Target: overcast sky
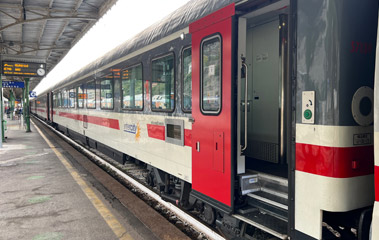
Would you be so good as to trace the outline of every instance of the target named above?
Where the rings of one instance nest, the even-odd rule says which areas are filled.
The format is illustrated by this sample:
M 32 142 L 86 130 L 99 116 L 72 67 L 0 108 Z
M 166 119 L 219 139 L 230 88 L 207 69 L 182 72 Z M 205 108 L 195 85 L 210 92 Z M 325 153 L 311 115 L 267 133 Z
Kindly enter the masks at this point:
M 142 31 L 149 26 L 163 18 L 189 1 L 190 0 L 140 0 L 136 1 L 124 0 L 119 0 L 89 31 L 69 52 L 66 56 L 41 82 L 34 90 L 38 92 L 51 85 L 56 81 L 62 80 L 73 73 L 117 46 Z

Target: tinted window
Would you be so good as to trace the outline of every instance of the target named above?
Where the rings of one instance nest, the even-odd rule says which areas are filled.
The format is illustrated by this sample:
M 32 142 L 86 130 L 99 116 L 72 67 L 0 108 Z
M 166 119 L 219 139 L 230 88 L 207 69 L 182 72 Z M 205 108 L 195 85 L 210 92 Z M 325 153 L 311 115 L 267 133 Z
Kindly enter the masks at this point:
M 113 74 L 112 74 L 104 77 L 101 81 L 100 90 L 101 94 L 100 95 L 101 99 L 100 100 L 100 107 L 103 109 L 113 109 L 113 104 L 114 100 L 113 95 Z
M 183 76 L 182 95 L 183 93 L 182 100 L 182 107 L 183 111 L 188 112 L 192 111 L 192 55 L 191 48 L 188 48 L 183 50 L 182 57 L 182 68 Z
M 174 87 L 174 55 L 169 55 L 152 61 L 152 70 L 151 93 L 152 98 L 151 101 L 151 106 L 152 110 L 170 111 L 174 111 L 174 98 L 175 100 Z
M 77 104 L 78 108 L 83 108 L 84 106 L 84 99 L 86 99 L 86 95 L 84 89 L 84 85 L 80 85 L 82 86 L 77 87 Z
M 127 109 L 137 109 L 139 110 L 143 108 L 143 90 L 142 69 L 142 65 L 141 65 L 133 67 L 129 68 L 128 68 L 122 71 L 121 75 L 122 79 L 122 108 Z
M 75 108 L 75 96 L 76 98 L 75 90 L 73 89 L 71 89 L 69 93 L 69 107 L 71 108 Z
M 90 81 L 92 82 L 88 82 L 86 87 L 87 97 L 87 108 L 96 108 L 96 88 L 95 81 Z
M 63 91 L 63 105 L 66 109 L 68 106 L 68 91 L 64 90 L 66 91 Z
M 57 94 L 57 105 L 58 107 L 62 107 L 62 93 L 60 92 L 58 93 Z
M 201 105 L 203 113 L 216 113 L 220 112 L 221 108 L 221 40 L 219 36 L 216 36 L 203 40 L 202 45 L 202 56 L 201 62 L 202 66 L 201 77 Z
M 55 93 L 53 93 L 53 108 L 56 107 L 57 107 L 57 94 Z

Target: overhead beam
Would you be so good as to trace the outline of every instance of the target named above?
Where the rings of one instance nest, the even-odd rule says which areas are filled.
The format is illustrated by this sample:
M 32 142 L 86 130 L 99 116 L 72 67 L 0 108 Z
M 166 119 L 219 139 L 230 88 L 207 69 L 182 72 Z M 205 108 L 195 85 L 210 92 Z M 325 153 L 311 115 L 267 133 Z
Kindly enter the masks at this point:
M 47 23 L 48 20 L 45 20 L 42 27 L 41 28 L 39 35 L 37 46 L 37 48 L 41 48 L 40 45 L 41 40 L 43 36 Z M 51 0 L 49 4 L 49 8 L 51 8 L 54 0 Z M 39 51 L 35 51 L 35 55 L 37 56 L 38 52 Z
M 22 56 L 12 55 L 5 54 L 1 56 L 2 58 L 2 60 L 13 61 L 27 61 L 37 63 L 46 63 L 46 59 L 44 57 L 40 57 L 25 55 Z
M 53 8 L 51 6 L 47 7 L 29 6 L 25 6 L 25 11 L 32 11 L 47 12 L 48 14 L 55 13 L 62 13 L 71 14 L 72 12 L 72 10 L 59 9 Z M 21 10 L 22 8 L 23 7 L 19 4 L 12 4 L 0 3 L 0 8 L 3 9 L 16 9 Z M 98 15 L 98 12 L 96 11 L 85 11 L 86 14 L 93 14 Z M 93 8 L 96 10 L 97 10 L 97 8 Z
M 61 37 L 66 28 L 69 23 L 69 22 L 70 21 L 66 20 L 63 27 L 62 28 L 60 32 L 56 38 L 54 42 L 56 44 L 57 42 Z M 49 59 L 51 55 L 51 52 L 53 51 L 50 50 L 47 55 L 47 59 Z
M 70 48 L 71 46 L 71 44 L 63 44 L 55 45 L 57 44 L 52 45 L 48 44 L 38 44 L 38 42 L 31 42 L 23 41 L 23 43 L 16 41 L 17 42 L 11 41 L 6 41 L 2 42 L 3 46 L 7 46 L 11 47 L 12 43 L 14 45 L 12 46 L 21 45 L 27 48 L 37 49 L 39 45 L 40 48 L 49 47 L 66 48 Z
M 92 21 L 97 20 L 97 17 L 90 16 L 88 17 L 80 17 L 73 15 L 71 16 L 62 16 L 58 17 L 48 16 L 39 18 L 23 20 L 22 21 L 18 20 L 15 22 L 11 24 L 9 24 L 0 28 L 0 32 L 1 32 L 8 28 L 22 24 L 27 23 L 40 21 L 51 20 L 67 20 L 71 19 L 84 20 Z

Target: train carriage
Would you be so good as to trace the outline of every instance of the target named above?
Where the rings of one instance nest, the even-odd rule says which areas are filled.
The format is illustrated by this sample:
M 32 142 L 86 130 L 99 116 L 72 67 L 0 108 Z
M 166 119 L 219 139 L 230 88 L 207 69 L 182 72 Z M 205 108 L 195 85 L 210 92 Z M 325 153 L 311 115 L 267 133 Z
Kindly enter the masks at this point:
M 379 239 L 379 228 L 376 226 L 379 226 L 379 134 L 378 136 L 379 128 L 379 44 L 378 46 L 379 38 L 378 34 L 377 41 L 376 53 L 375 76 L 374 99 L 374 140 L 375 146 L 374 150 L 375 160 L 375 167 L 374 171 L 375 175 L 375 199 L 373 211 L 372 222 L 372 226 L 370 230 L 370 239 Z
M 228 238 L 250 236 L 252 227 L 259 228 L 281 239 L 327 239 L 335 236 L 325 228 L 325 223 L 338 231 L 342 239 L 368 237 L 374 196 L 373 97 L 376 39 L 378 16 L 378 1 L 333 0 L 302 1 L 292 0 L 193 0 L 164 19 L 82 69 L 41 92 L 35 102 L 35 113 L 69 135 L 113 157 L 121 163 L 131 159 L 142 161 L 150 171 L 147 182 L 161 191 L 161 196 L 188 209 L 195 208 L 201 210 L 204 221 L 217 225 Z

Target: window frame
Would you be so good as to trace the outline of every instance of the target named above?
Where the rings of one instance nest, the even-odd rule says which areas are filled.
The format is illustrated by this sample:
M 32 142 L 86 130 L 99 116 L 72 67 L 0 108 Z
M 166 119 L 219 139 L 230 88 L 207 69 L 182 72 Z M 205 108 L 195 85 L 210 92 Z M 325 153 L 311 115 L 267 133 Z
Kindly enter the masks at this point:
M 152 112 L 159 112 L 172 113 L 175 111 L 176 107 L 176 60 L 175 53 L 172 51 L 169 52 L 164 54 L 162 54 L 157 56 L 151 59 L 150 64 L 150 70 L 151 78 L 149 86 L 150 84 L 150 108 Z M 174 79 L 174 99 L 173 108 L 168 110 L 163 110 L 165 109 L 159 110 L 161 109 L 155 109 L 151 106 L 153 106 L 153 100 L 152 102 L 153 95 L 152 91 L 153 91 L 152 87 L 153 79 L 152 80 L 153 74 L 153 61 L 169 56 L 173 56 L 173 60 L 174 64 L 173 63 L 174 71 L 173 75 Z
M 201 40 L 200 47 L 200 89 L 199 87 L 200 92 L 199 96 L 200 98 L 200 102 L 199 100 L 200 106 L 200 110 L 203 115 L 211 115 L 216 116 L 220 114 L 222 110 L 222 106 L 223 94 L 222 95 L 223 87 L 223 75 L 222 73 L 223 69 L 222 64 L 223 66 L 223 41 L 222 37 L 220 33 L 216 33 L 205 37 Z M 204 110 L 203 107 L 203 49 L 204 43 L 213 39 L 218 38 L 220 42 L 220 85 L 219 89 L 220 95 L 220 105 L 218 111 Z
M 115 105 L 114 90 L 114 74 L 113 72 L 109 74 L 107 74 L 101 77 L 99 81 L 100 81 L 100 109 L 103 110 L 114 110 Z M 102 81 L 108 81 L 106 80 L 110 80 L 112 85 L 112 107 L 110 108 L 106 107 L 102 107 L 102 101 L 101 97 L 102 87 Z M 112 75 L 112 79 L 106 79 L 107 76 L 109 76 Z M 95 91 L 96 93 L 96 90 Z
M 96 92 L 97 88 L 96 85 L 96 80 L 94 79 L 92 80 L 91 80 L 85 83 L 86 85 L 86 98 L 87 96 L 86 101 L 87 99 L 86 104 L 86 109 L 96 109 L 97 104 L 96 103 L 96 94 L 97 96 Z M 88 107 L 88 83 L 91 83 L 92 82 L 94 83 L 95 99 L 94 103 L 94 107 Z
M 120 100 L 121 104 L 121 108 L 122 110 L 131 111 L 143 111 L 144 109 L 144 99 L 145 95 L 144 93 L 145 89 L 144 84 L 144 67 L 142 62 L 135 64 L 122 69 L 120 72 L 121 76 L 120 77 L 121 85 L 120 89 L 121 93 L 120 94 L 121 98 Z M 139 66 L 141 66 L 142 73 L 141 78 L 142 76 L 142 108 L 124 108 L 123 103 L 123 96 L 124 98 L 123 90 L 123 86 L 122 82 L 123 82 L 122 76 L 122 72 L 129 69 L 134 68 Z
M 191 49 L 191 59 L 192 57 L 192 45 L 184 46 L 181 52 L 181 110 L 185 113 L 192 113 L 192 86 L 191 89 L 191 110 L 186 110 L 184 107 L 184 51 L 190 49 Z M 192 64 L 192 58 L 191 60 L 191 66 Z M 192 78 L 191 80 L 191 86 L 192 84 Z M 191 73 L 192 75 L 192 72 Z

